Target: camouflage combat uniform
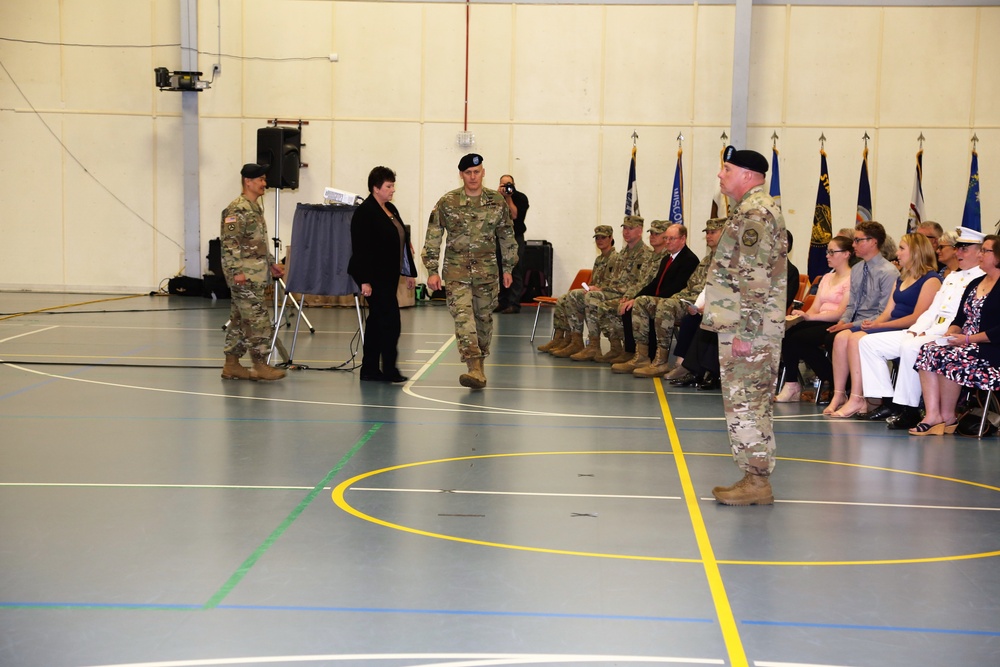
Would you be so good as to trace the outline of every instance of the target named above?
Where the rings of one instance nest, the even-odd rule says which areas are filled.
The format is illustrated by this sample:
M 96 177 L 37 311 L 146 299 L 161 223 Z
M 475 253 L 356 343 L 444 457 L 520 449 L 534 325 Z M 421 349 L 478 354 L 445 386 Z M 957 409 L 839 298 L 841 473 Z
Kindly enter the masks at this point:
M 517 262 L 517 246 L 507 203 L 498 192 L 484 187 L 480 195 L 473 197 L 466 195 L 462 187 L 444 194 L 430 214 L 422 258 L 429 275 L 439 274 L 442 239 L 447 232 L 443 268 L 440 272 L 446 292 L 448 308 L 454 320 L 459 354 L 463 361 L 488 357 L 492 335 L 492 313 L 498 302 L 499 274 L 510 273 Z M 497 240 L 500 244 L 503 267 L 498 267 L 496 254 Z
M 242 193 L 222 211 L 221 222 L 221 261 L 224 276 L 232 296 L 230 323 L 226 329 L 225 354 L 242 357 L 249 351 L 254 359 L 261 361 L 267 357 L 273 333 L 273 325 L 264 300 L 264 292 L 270 276 L 270 267 L 275 261 L 268 248 L 268 233 L 260 202 L 250 202 Z M 242 273 L 247 280 L 242 286 L 234 282 L 234 276 Z
M 709 266 L 714 256 L 714 251 L 710 251 L 702 259 L 690 277 L 684 289 L 670 297 L 664 298 L 644 295 L 637 297 L 633 307 L 632 322 L 636 345 L 647 345 L 649 340 L 649 319 L 653 318 L 658 349 L 669 352 L 669 348 L 675 323 L 687 313 L 687 307 L 681 303 L 681 299 L 694 303 L 704 287 Z
M 637 275 L 641 274 L 644 266 L 649 265 L 653 250 L 640 240 L 632 247 L 626 246 L 619 252 L 610 277 L 606 285 L 601 285 L 601 290 L 588 292 L 584 295 L 584 310 L 573 315 L 581 315 L 587 326 L 588 333 L 592 338 L 601 334 L 600 315 L 602 305 L 607 304 L 605 310 L 613 308 L 616 316 L 619 302 Z M 578 326 L 571 331 L 583 333 L 582 323 L 571 320 L 571 324 Z
M 553 320 L 554 328 L 566 331 L 576 331 L 582 333 L 584 321 L 584 297 L 589 292 L 580 288 L 568 292 L 558 299 L 556 306 Z M 601 288 L 607 286 L 614 272 L 619 255 L 613 247 L 606 255 L 598 255 L 593 266 L 590 285 Z
M 787 269 L 787 245 L 784 220 L 779 208 L 761 186 L 755 186 L 745 194 L 725 224 L 705 285 L 706 299 L 702 328 L 718 332 L 722 391 L 730 442 L 736 463 L 745 473 L 767 477 L 774 468 L 775 445 L 772 422 L 772 391 L 775 383 L 784 329 Z M 735 338 L 753 345 L 749 357 L 734 357 L 731 344 Z
M 635 299 L 638 292 L 656 276 L 662 258 L 667 251 L 665 246 L 659 253 L 648 246 L 643 245 L 645 252 L 636 257 L 631 268 L 618 274 L 618 278 L 622 281 L 620 299 L 613 301 L 605 301 L 599 304 L 596 312 L 598 324 L 602 333 L 611 340 L 624 338 L 624 326 L 619 311 L 621 299 L 629 300 Z

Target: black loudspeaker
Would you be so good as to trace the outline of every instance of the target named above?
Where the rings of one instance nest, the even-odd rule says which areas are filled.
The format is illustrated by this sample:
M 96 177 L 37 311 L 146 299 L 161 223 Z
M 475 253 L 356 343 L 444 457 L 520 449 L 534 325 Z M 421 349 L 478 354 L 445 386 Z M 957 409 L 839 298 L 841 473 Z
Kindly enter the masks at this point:
M 299 182 L 301 136 L 299 129 L 276 127 L 258 128 L 257 139 L 257 164 L 266 165 L 268 169 L 266 174 L 267 186 L 274 189 L 297 189 Z

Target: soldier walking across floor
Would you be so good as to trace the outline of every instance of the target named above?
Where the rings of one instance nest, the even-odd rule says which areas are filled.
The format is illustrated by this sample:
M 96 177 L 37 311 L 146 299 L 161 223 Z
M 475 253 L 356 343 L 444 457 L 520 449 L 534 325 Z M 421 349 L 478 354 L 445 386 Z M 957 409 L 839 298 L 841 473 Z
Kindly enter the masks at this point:
M 704 313 L 702 327 L 718 333 L 723 402 L 732 454 L 745 476 L 734 485 L 714 488 L 712 494 L 720 503 L 728 505 L 772 504 L 774 500 L 769 478 L 775 463 L 775 444 L 772 421 L 772 389 L 776 381 L 781 339 L 784 333 L 786 288 L 787 237 L 781 210 L 763 188 L 768 165 L 763 155 L 751 150 L 736 150 L 731 145 L 724 151 L 724 163 L 719 175 L 721 191 L 739 203 L 727 220 L 706 279 Z
M 256 164 L 245 164 L 241 171 L 242 193 L 223 210 L 221 224 L 221 260 L 223 272 L 232 297 L 230 323 L 226 329 L 225 355 L 226 359 L 222 372 L 223 379 L 277 380 L 285 377 L 285 371 L 270 367 L 266 362 L 274 329 L 264 301 L 264 292 L 270 276 L 281 278 L 284 274 L 284 266 L 276 264 L 268 246 L 268 234 L 260 199 L 266 189 L 266 168 Z M 242 366 L 239 359 L 249 351 L 252 361 L 252 370 Z
M 498 272 L 505 286 L 509 287 L 512 281 L 512 271 L 517 262 L 517 246 L 507 203 L 498 192 L 484 187 L 483 180 L 485 173 L 482 156 L 470 153 L 461 158 L 458 167 L 463 186 L 447 193 L 439 199 L 430 215 L 422 256 L 428 274 L 427 287 L 435 291 L 441 289 L 443 279 L 449 311 L 454 320 L 458 350 L 469 371 L 458 378 L 461 385 L 475 389 L 484 388 L 487 382 L 482 362 L 489 354 L 493 328 L 492 314 L 498 303 Z M 443 265 L 441 269 L 441 246 L 446 236 Z M 501 248 L 499 267 L 496 252 L 497 242 Z

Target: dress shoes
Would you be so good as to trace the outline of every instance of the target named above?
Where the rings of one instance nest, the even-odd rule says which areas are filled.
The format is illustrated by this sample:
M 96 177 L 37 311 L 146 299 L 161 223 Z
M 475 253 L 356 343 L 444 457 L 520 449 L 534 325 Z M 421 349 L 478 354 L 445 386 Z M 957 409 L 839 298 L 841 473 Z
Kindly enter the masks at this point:
M 377 382 L 383 382 L 387 381 L 387 377 L 380 371 L 368 371 L 362 370 L 360 373 L 360 381 Z
M 896 413 L 889 404 L 883 402 L 882 404 L 866 412 L 857 413 L 854 418 L 858 420 L 875 421 L 884 421 Z
M 887 419 L 887 427 L 892 430 L 908 430 L 915 427 L 920 423 L 921 417 L 921 413 L 919 409 L 911 406 L 905 406 L 901 412 L 894 416 Z
M 709 391 L 721 389 L 721 382 L 719 378 L 716 378 L 710 375 L 706 375 L 704 379 L 697 385 L 697 390 L 702 391 Z
M 699 380 L 694 375 L 689 373 L 688 375 L 669 381 L 671 385 L 677 387 L 684 387 L 693 386 L 699 383 Z
M 388 374 L 383 376 L 384 381 L 392 383 L 403 383 L 409 380 L 409 377 L 402 375 L 398 370 L 393 373 Z

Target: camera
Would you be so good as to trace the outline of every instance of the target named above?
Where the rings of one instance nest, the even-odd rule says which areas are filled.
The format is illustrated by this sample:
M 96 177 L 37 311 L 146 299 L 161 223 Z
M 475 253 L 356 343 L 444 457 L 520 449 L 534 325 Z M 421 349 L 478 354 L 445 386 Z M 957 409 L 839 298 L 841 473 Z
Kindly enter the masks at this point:
M 512 195 L 515 189 L 513 183 L 508 183 L 500 186 L 500 191 L 505 194 L 508 195 Z

